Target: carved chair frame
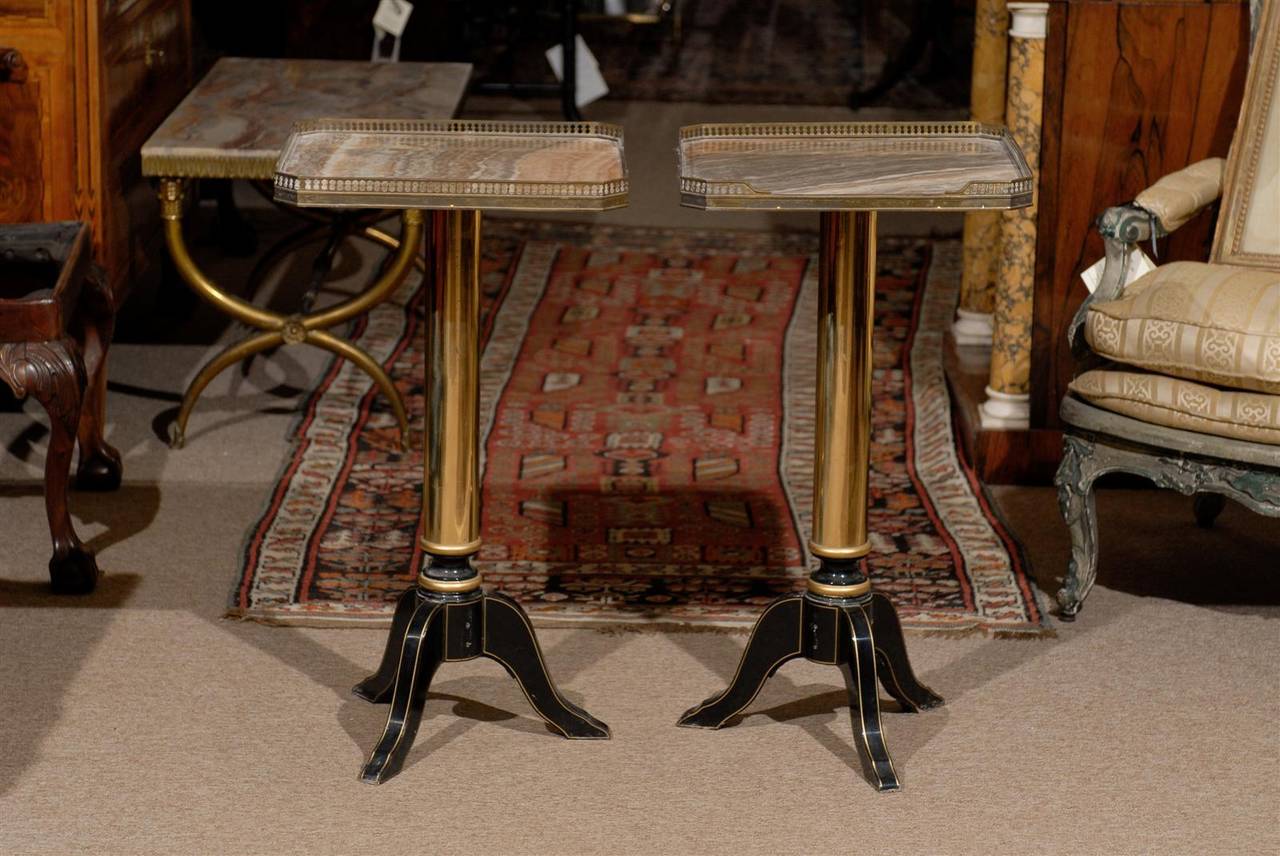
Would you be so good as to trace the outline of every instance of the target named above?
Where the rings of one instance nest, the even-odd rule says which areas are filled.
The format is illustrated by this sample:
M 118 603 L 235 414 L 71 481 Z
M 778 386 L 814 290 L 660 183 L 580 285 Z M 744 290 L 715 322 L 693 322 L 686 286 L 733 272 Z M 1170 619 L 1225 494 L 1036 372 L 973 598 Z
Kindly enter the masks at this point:
M 1266 516 L 1280 517 L 1280 446 L 1236 440 L 1156 425 L 1104 410 L 1068 393 L 1059 411 L 1065 427 L 1063 459 L 1055 478 L 1061 512 L 1071 535 L 1071 560 L 1057 598 L 1064 621 L 1074 619 L 1097 578 L 1098 524 L 1093 489 L 1096 480 L 1107 473 L 1122 472 L 1147 478 L 1157 486 L 1195 496 L 1194 516 L 1201 527 L 1210 527 L 1228 497 Z M 1251 73 L 1245 96 L 1246 105 L 1227 166 L 1224 219 L 1232 223 L 1242 215 L 1247 194 L 1231 186 L 1232 181 L 1246 181 L 1256 168 L 1268 111 L 1276 109 L 1273 100 L 1280 60 L 1280 0 L 1265 0 L 1258 25 Z M 1069 344 L 1081 371 L 1104 364 L 1104 360 L 1089 349 L 1082 330 L 1092 305 L 1116 299 L 1124 292 L 1131 250 L 1140 242 L 1155 241 L 1167 234 L 1156 216 L 1132 203 L 1107 209 L 1097 221 L 1105 246 L 1105 269 L 1096 290 L 1084 301 L 1068 327 Z M 1227 252 L 1213 255 L 1216 262 L 1235 264 L 1247 263 L 1280 270 L 1280 255 L 1251 255 L 1247 260 L 1227 246 Z

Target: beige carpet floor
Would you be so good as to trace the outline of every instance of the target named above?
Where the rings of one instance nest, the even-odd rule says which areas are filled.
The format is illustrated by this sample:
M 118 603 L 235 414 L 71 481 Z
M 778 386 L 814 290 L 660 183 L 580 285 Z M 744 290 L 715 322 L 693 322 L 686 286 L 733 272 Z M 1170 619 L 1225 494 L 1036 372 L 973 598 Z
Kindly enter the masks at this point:
M 1231 505 L 1211 532 L 1192 525 L 1188 499 L 1156 491 L 1102 490 L 1102 578 L 1078 621 L 1039 641 L 911 636 L 910 651 L 920 677 L 947 698 L 946 707 L 921 715 L 886 714 L 886 732 L 906 788 L 880 796 L 860 776 L 843 685 L 836 670 L 804 662 L 788 665 L 771 681 L 738 726 L 716 733 L 673 728 L 680 711 L 721 688 L 735 667 L 743 636 L 549 629 L 540 634 L 549 664 L 565 692 L 613 727 L 611 742 L 566 742 L 545 729 L 498 665 L 483 661 L 445 665 L 438 674 L 417 741 L 400 776 L 380 788 L 361 784 L 356 773 L 382 729 L 385 712 L 348 694 L 380 656 L 383 631 L 273 628 L 221 619 L 246 531 L 261 509 L 280 463 L 298 394 L 317 378 L 324 356 L 295 348 L 221 378 L 200 403 L 184 450 L 170 450 L 156 428 L 224 326 L 203 310 L 177 331 L 146 321 L 152 295 L 139 294 L 132 325 L 172 344 L 122 344 L 113 351 L 110 438 L 126 456 L 126 484 L 117 495 L 73 495 L 75 519 L 108 574 L 97 593 L 82 599 L 46 594 L 47 540 L 39 477 L 46 435 L 38 409 L 0 415 L 0 838 L 4 854 L 638 853 L 1201 854 L 1280 853 L 1280 525 Z M 995 494 L 1014 531 L 1027 545 L 1041 589 L 1052 593 L 1066 564 L 1067 538 L 1049 488 L 1002 488 Z M 678 210 L 672 193 L 632 207 L 620 222 L 708 222 L 712 216 Z M 684 120 L 681 105 L 612 110 L 655 139 Z M 338 265 L 350 286 L 372 262 L 372 255 L 347 252 Z M 671 152 L 665 135 L 660 149 L 631 157 L 633 175 Z M 280 228 L 270 212 L 252 211 L 267 235 Z M 279 301 L 306 266 L 304 259 L 286 274 Z M 244 262 L 213 263 L 215 273 L 234 277 Z M 907 221 L 900 229 L 936 229 L 935 221 Z

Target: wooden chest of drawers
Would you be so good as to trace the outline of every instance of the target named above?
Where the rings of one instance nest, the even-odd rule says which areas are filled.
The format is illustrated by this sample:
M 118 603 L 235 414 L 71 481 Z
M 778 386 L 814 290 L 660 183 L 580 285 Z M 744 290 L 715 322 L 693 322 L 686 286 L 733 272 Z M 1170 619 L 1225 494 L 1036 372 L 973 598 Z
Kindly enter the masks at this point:
M 91 223 L 95 259 L 107 269 L 113 291 L 120 295 L 162 255 L 158 210 L 150 184 L 141 177 L 139 146 L 191 87 L 190 0 L 0 0 L 0 223 L 76 219 Z

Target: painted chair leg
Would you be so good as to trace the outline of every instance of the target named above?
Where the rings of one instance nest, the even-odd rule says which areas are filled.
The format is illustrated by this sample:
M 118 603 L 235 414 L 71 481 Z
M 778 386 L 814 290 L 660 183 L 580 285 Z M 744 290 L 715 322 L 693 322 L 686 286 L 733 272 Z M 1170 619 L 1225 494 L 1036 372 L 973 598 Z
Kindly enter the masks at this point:
M 685 712 L 678 721 L 679 726 L 718 729 L 727 721 L 750 705 L 766 681 L 785 662 L 802 656 L 799 628 L 802 621 L 803 595 L 796 594 L 782 597 L 770 604 L 758 620 L 742 656 L 734 677 L 727 689 Z
M 607 739 L 610 735 L 608 726 L 561 696 L 552 682 L 534 632 L 526 614 L 516 601 L 500 593 L 488 593 L 483 596 L 484 640 L 482 654 L 502 664 L 520 686 L 535 711 L 555 730 L 570 739 Z
M 1069 435 L 1064 439 L 1064 456 L 1056 475 L 1060 511 L 1069 530 L 1071 538 L 1071 554 L 1066 575 L 1057 596 L 1060 607 L 1060 618 L 1065 621 L 1073 621 L 1096 579 L 1098 551 L 1098 531 L 1095 497 L 1093 487 L 1098 474 L 1092 462 L 1094 442 L 1081 437 Z
M 1200 528 L 1209 529 L 1213 527 L 1217 518 L 1224 509 L 1226 502 L 1226 497 L 1216 493 L 1199 493 L 1193 497 L 1193 510 L 1196 523 Z
M 945 700 L 918 680 L 910 664 L 900 622 L 891 601 L 885 595 L 873 592 L 870 606 L 872 624 L 875 636 L 875 651 L 879 680 L 886 690 L 907 712 L 915 712 L 941 706 Z
M 385 703 L 390 701 L 399 664 L 401 648 L 409 622 L 420 602 L 418 587 L 415 585 L 404 592 L 399 598 L 381 662 L 376 672 L 368 676 L 352 689 L 352 693 L 371 703 Z
M 442 614 L 445 607 L 439 603 L 421 601 L 413 613 L 400 640 L 397 670 L 386 727 L 364 768 L 361 777 L 364 782 L 379 784 L 393 776 L 400 770 L 418 729 L 430 683 L 445 654 Z
M 885 742 L 881 720 L 876 669 L 876 647 L 870 619 L 863 607 L 855 606 L 841 610 L 846 620 L 846 628 L 851 649 L 849 656 L 842 657 L 839 665 L 848 689 L 857 749 L 867 775 L 879 791 L 898 790 L 900 784 Z

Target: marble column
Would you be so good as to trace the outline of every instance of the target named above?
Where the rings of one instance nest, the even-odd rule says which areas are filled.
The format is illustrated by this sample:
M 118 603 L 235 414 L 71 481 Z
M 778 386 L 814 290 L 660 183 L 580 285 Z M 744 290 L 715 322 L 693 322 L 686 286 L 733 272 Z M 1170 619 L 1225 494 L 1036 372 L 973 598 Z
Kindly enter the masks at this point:
M 980 406 L 982 427 L 993 429 L 1025 429 L 1029 427 L 1031 341 L 1037 211 L 1038 199 L 1029 207 L 1004 213 L 1001 224 L 999 273 L 995 290 L 992 356 L 986 401 Z M 1011 17 L 1008 86 L 1005 121 L 1027 159 L 1038 185 L 1046 26 L 1049 4 L 1045 2 L 1012 2 L 1008 4 Z
M 976 211 L 965 214 L 963 276 L 957 318 L 952 330 L 958 345 L 990 346 L 992 341 L 992 319 L 995 283 L 998 272 L 1001 212 Z M 1003 123 L 1005 113 L 1009 18 L 1005 0 L 976 0 L 971 90 L 971 118 L 975 121 L 997 124 Z

